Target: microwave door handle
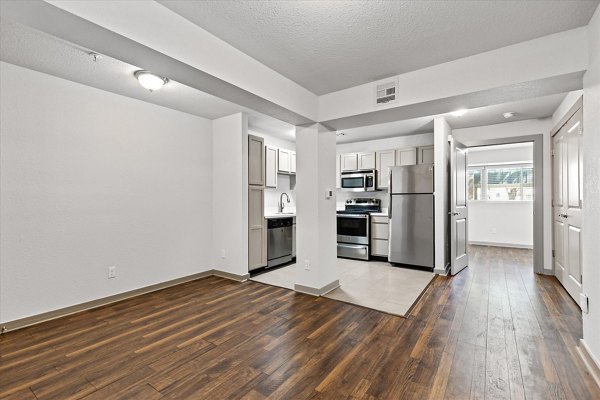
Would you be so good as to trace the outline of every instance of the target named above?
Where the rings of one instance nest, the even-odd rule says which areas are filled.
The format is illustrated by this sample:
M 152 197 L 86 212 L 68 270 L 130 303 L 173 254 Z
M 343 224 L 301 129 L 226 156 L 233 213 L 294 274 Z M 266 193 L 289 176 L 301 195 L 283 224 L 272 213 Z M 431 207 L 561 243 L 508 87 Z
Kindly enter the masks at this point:
M 368 176 L 366 175 L 363 176 L 364 188 L 365 193 L 368 189 Z

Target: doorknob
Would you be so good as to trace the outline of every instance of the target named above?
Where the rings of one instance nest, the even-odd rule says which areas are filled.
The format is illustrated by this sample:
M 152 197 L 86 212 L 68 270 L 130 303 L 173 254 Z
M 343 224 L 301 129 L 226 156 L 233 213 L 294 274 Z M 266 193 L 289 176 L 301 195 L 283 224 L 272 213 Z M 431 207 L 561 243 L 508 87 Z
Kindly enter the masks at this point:
M 448 212 L 448 215 L 456 216 L 460 214 L 457 212 Z

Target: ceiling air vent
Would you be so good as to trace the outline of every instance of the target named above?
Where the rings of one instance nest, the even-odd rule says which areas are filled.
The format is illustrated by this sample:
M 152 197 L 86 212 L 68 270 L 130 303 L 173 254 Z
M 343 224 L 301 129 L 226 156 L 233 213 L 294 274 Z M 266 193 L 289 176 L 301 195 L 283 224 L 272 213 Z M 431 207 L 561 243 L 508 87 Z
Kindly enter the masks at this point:
M 376 84 L 376 97 L 375 95 L 376 100 L 375 105 L 382 105 L 395 102 L 397 101 L 397 81 L 390 81 L 380 84 Z

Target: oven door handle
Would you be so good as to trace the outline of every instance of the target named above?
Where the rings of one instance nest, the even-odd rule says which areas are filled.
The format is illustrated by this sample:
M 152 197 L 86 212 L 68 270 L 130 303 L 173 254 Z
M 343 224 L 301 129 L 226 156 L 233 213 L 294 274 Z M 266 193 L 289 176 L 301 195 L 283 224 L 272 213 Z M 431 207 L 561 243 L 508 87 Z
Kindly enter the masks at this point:
M 368 214 L 338 214 L 337 217 L 344 218 L 362 219 L 366 219 L 370 217 L 369 216 Z

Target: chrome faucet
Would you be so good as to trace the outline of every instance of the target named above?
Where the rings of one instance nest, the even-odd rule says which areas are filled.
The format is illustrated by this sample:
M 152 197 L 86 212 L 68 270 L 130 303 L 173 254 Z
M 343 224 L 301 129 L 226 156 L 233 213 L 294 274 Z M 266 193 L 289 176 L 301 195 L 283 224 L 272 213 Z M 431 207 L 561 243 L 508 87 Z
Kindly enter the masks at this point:
M 290 203 L 290 199 L 287 193 L 283 192 L 280 196 L 280 201 L 278 205 L 278 211 L 279 213 L 283 213 L 284 208 L 283 197 L 285 195 L 287 199 L 287 203 Z

